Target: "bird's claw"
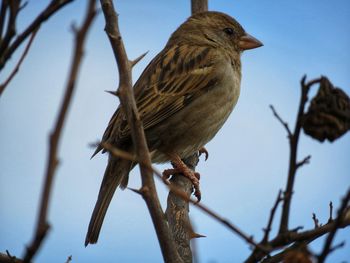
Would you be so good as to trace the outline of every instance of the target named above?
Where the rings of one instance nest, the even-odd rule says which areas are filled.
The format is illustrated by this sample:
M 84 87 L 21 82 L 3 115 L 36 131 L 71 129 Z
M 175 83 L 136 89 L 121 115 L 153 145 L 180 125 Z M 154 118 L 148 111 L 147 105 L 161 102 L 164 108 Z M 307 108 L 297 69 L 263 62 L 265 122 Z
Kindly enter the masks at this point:
M 163 171 L 163 181 L 168 184 L 169 184 L 168 179 L 169 179 L 171 175 L 177 174 L 181 174 L 188 178 L 192 183 L 194 188 L 194 194 L 197 198 L 197 202 L 200 202 L 201 198 L 201 192 L 199 186 L 200 174 L 197 172 L 195 172 L 190 169 L 184 164 L 180 158 L 177 158 L 172 161 L 172 163 L 174 167 L 173 169 L 167 169 Z
M 203 154 L 205 154 L 205 160 L 206 162 L 209 156 L 209 154 L 205 147 L 203 147 L 198 150 L 199 156 L 199 157 Z

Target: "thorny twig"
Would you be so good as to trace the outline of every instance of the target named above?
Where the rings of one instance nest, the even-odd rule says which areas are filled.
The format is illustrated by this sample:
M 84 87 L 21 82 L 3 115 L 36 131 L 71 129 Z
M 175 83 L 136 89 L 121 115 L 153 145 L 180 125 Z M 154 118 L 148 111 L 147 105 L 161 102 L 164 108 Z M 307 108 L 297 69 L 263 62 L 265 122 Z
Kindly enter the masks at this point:
M 105 29 L 111 44 L 118 67 L 120 80 L 118 90 L 115 94 L 119 96 L 121 105 L 126 115 L 130 130 L 134 148 L 138 160 L 142 160 L 140 163 L 140 167 L 142 183 L 142 191 L 140 191 L 146 203 L 154 225 L 163 256 L 165 262 L 182 262 L 177 252 L 167 223 L 157 195 L 152 170 L 148 168 L 151 167 L 151 161 L 142 124 L 137 109 L 132 87 L 132 77 L 131 75 L 132 67 L 139 59 L 133 62 L 128 59 L 119 29 L 117 16 L 112 0 L 100 0 L 106 23 Z
M 41 198 L 40 210 L 39 211 L 35 234 L 33 240 L 27 248 L 24 257 L 24 262 L 30 262 L 40 247 L 42 242 L 46 236 L 50 226 L 47 220 L 47 217 L 54 176 L 59 161 L 57 155 L 58 146 L 60 141 L 61 134 L 74 90 L 83 55 L 85 40 L 96 13 L 95 0 L 90 0 L 88 6 L 84 21 L 80 29 L 75 32 L 75 45 L 71 67 L 67 84 L 62 104 L 60 108 L 54 129 L 50 136 L 50 140 L 49 153 L 46 171 L 44 186 Z

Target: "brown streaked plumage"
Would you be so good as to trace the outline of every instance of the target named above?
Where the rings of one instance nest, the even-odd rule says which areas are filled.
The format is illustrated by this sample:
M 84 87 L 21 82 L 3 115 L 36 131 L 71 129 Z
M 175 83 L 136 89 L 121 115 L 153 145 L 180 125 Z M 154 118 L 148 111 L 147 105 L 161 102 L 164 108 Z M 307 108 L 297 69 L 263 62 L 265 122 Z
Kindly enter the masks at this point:
M 164 49 L 150 62 L 134 86 L 135 99 L 145 131 L 146 138 L 152 157 L 152 162 L 159 163 L 173 161 L 183 168 L 180 158 L 186 158 L 203 147 L 209 141 L 214 137 L 227 119 L 234 107 L 238 99 L 240 90 L 241 70 L 240 56 L 243 50 L 255 48 L 263 45 L 259 41 L 247 34 L 238 22 L 226 14 L 215 12 L 204 12 L 192 16 L 173 33 Z M 96 243 L 106 211 L 116 189 L 120 185 L 123 189 L 127 185 L 129 171 L 136 165 L 129 161 L 110 156 L 98 197 L 90 222 L 85 244 Z M 120 106 L 111 118 L 102 140 L 126 151 L 132 152 L 133 148 L 128 123 Z M 199 194 L 198 183 L 190 172 L 186 170 L 185 174 L 193 179 L 197 198 Z M 95 154 L 102 150 L 102 147 L 97 147 Z

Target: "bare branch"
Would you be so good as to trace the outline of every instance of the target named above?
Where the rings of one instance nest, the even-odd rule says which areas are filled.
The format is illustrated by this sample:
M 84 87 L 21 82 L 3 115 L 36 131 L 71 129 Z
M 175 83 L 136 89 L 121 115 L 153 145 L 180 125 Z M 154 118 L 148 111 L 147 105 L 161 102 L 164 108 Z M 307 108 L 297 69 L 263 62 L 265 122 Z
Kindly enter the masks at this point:
M 350 218 L 344 216 L 345 210 L 341 213 L 338 213 L 337 222 L 339 223 L 335 224 L 336 220 L 332 220 L 332 211 L 333 207 L 330 203 L 330 218 L 327 223 L 328 224 L 321 226 L 314 213 L 313 218 L 316 229 L 299 232 L 303 227 L 298 227 L 294 229 L 289 229 L 288 223 L 289 221 L 291 203 L 297 169 L 305 164 L 309 163 L 311 157 L 307 156 L 302 161 L 297 162 L 297 150 L 300 132 L 303 125 L 304 109 L 308 99 L 307 95 L 312 85 L 320 83 L 321 78 L 312 80 L 306 83 L 306 76 L 304 76 L 301 81 L 301 93 L 299 105 L 295 127 L 293 132 L 291 132 L 286 122 L 284 122 L 274 109 L 273 106 L 270 106 L 276 117 L 283 125 L 287 131 L 290 145 L 290 156 L 287 183 L 284 193 L 283 204 L 279 231 L 276 237 L 269 241 L 265 236 L 260 243 L 268 248 L 268 252 L 272 252 L 278 249 L 282 249 L 287 246 L 290 246 L 278 254 L 272 257 L 267 257 L 260 251 L 256 249 L 250 255 L 245 262 L 258 262 L 265 258 L 264 262 L 279 262 L 288 250 L 294 247 L 298 247 L 303 242 L 309 243 L 323 235 L 335 231 L 339 228 L 343 228 L 350 225 Z M 330 244 L 328 245 L 328 252 L 330 248 Z M 332 239 L 330 234 L 328 238 Z
M 333 204 L 330 200 L 329 207 L 329 216 L 328 223 L 332 222 L 333 220 Z
M 191 13 L 193 14 L 201 12 L 208 11 L 208 0 L 191 0 Z
M 337 218 L 331 223 L 329 224 L 333 224 L 330 232 L 328 235 L 322 251 L 318 257 L 318 263 L 322 263 L 325 262 L 326 257 L 330 254 L 332 250 L 331 246 L 334 238 L 337 231 L 341 226 L 342 222 L 344 219 L 346 210 L 347 210 L 349 202 L 350 202 L 350 188 L 347 193 L 344 197 L 342 201 L 341 207 L 339 208 Z
M 296 163 L 296 167 L 297 169 L 306 164 L 309 164 L 310 162 L 311 156 L 309 155 L 307 156 L 301 161 Z
M 49 225 L 47 218 L 52 186 L 55 173 L 58 163 L 57 152 L 61 134 L 67 113 L 75 87 L 77 77 L 83 55 L 86 36 L 95 16 L 95 0 L 90 0 L 88 6 L 85 18 L 81 28 L 75 35 L 75 46 L 68 80 L 62 104 L 60 108 L 54 129 L 50 136 L 50 143 L 48 161 L 46 171 L 44 187 L 42 192 L 41 201 L 37 224 L 35 234 L 33 240 L 27 248 L 24 258 L 24 262 L 30 262 L 38 250 L 49 229 Z
M 37 32 L 37 30 L 34 30 L 26 46 L 24 51 L 19 60 L 17 64 L 9 76 L 0 86 L 0 96 L 1 96 L 6 87 L 17 73 L 28 52 L 35 37 Z
M 66 263 L 70 263 L 72 260 L 72 255 L 70 255 L 69 257 L 68 255 L 68 259 L 67 257 Z
M 319 224 L 319 220 L 317 218 L 315 213 L 312 213 L 312 218 L 314 222 L 314 228 L 318 228 L 320 225 Z
M 281 124 L 283 125 L 287 132 L 289 140 L 292 136 L 292 133 L 287 122 L 284 121 L 279 115 L 275 109 L 273 105 L 270 105 L 270 107 L 274 115 Z
M 268 253 L 282 248 L 288 246 L 292 245 L 292 247 L 297 244 L 303 242 L 309 243 L 322 236 L 336 229 L 344 228 L 350 226 L 350 217 L 346 217 L 345 214 L 346 209 L 341 213 L 343 214 L 338 214 L 337 218 L 331 222 L 313 229 L 300 232 L 298 232 L 299 228 L 285 232 L 281 234 L 280 233 L 274 238 L 263 246 L 268 249 Z M 255 250 L 252 253 L 245 262 L 248 263 L 258 262 L 262 260 L 265 256 L 261 251 Z M 281 252 L 281 255 L 289 249 L 287 248 Z M 266 262 L 279 262 L 278 260 L 274 261 L 266 260 Z
M 170 190 L 168 197 L 166 213 L 168 220 L 177 249 L 183 261 L 187 263 L 191 263 L 193 258 L 191 249 L 190 245 L 190 241 L 193 235 L 193 232 L 189 217 L 189 208 L 188 201 L 182 197 L 175 193 Z M 171 182 L 189 199 L 193 189 L 192 182 L 185 177 L 179 174 L 172 177 Z M 192 15 L 199 12 L 208 11 L 208 0 L 191 0 L 191 11 Z M 199 156 L 197 151 L 190 156 L 182 161 L 191 169 L 192 169 L 194 172 L 199 160 Z
M 304 115 L 304 111 L 308 98 L 308 93 L 311 86 L 321 81 L 321 79 L 316 79 L 305 83 L 306 79 L 306 76 L 304 76 L 301 81 L 301 93 L 298 112 L 295 126 L 293 134 L 288 132 L 289 136 L 290 150 L 290 156 L 288 174 L 286 187 L 284 193 L 284 199 L 280 224 L 279 233 L 281 234 L 288 231 L 289 215 L 292 197 L 296 172 L 299 167 L 308 161 L 308 157 L 304 159 L 301 163 L 297 164 L 297 151 L 299 139 L 300 132 L 302 127 L 302 120 Z
M 10 45 L 9 40 L 5 46 L 4 44 L 0 53 L 0 72 L 5 65 L 12 55 L 28 36 L 32 34 L 34 31 L 38 30 L 41 25 L 54 14 L 63 7 L 74 0 L 52 0 L 49 4 L 33 21 L 21 34 L 20 33 Z M 14 25 L 15 22 L 8 22 Z M 18 11 L 21 9 L 19 6 Z
M 109 38 L 118 67 L 120 80 L 118 89 L 121 104 L 125 112 L 131 132 L 134 147 L 138 160 L 140 160 L 140 167 L 142 183 L 142 187 L 149 190 L 143 193 L 143 197 L 146 203 L 152 219 L 157 235 L 165 262 L 182 262 L 177 252 L 167 223 L 164 216 L 157 194 L 153 177 L 153 173 L 151 169 L 151 160 L 146 141 L 142 124 L 137 109 L 132 87 L 132 83 L 131 70 L 132 66 L 127 56 L 119 29 L 117 16 L 112 0 L 100 0 L 106 23 L 105 30 Z
M 278 194 L 275 202 L 274 205 L 271 210 L 270 215 L 267 226 L 264 230 L 265 233 L 263 238 L 261 242 L 261 244 L 263 244 L 267 243 L 269 238 L 269 234 L 271 230 L 271 228 L 275 214 L 277 208 L 280 202 L 283 200 L 282 195 L 282 190 L 280 190 Z

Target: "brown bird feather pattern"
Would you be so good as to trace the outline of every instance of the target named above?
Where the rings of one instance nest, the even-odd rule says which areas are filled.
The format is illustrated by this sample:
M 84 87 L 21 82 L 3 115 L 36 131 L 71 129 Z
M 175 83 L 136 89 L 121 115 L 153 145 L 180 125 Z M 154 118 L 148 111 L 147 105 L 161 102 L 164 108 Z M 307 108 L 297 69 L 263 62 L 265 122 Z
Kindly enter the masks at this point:
M 224 123 L 233 109 L 238 99 L 240 90 L 241 68 L 240 56 L 243 50 L 255 48 L 263 45 L 259 41 L 247 34 L 239 23 L 228 15 L 217 12 L 204 12 L 192 16 L 173 33 L 165 47 L 147 66 L 134 86 L 135 99 L 144 128 L 147 141 L 151 154 L 152 162 L 160 163 L 172 160 L 172 156 L 183 158 L 187 157 L 197 151 L 213 138 Z M 85 244 L 96 243 L 99 235 L 103 220 L 110 202 L 117 187 L 125 188 L 127 184 L 129 171 L 136 165 L 130 161 L 110 156 L 98 197 L 91 219 L 86 237 Z M 102 141 L 129 152 L 133 151 L 129 127 L 123 110 L 119 107 L 113 115 L 103 136 Z M 94 154 L 102 150 L 100 145 Z

